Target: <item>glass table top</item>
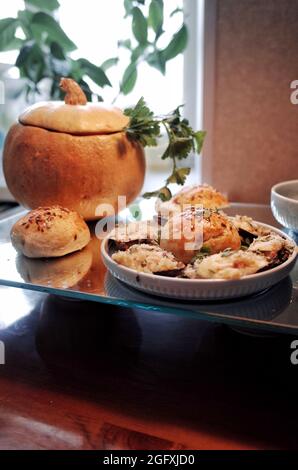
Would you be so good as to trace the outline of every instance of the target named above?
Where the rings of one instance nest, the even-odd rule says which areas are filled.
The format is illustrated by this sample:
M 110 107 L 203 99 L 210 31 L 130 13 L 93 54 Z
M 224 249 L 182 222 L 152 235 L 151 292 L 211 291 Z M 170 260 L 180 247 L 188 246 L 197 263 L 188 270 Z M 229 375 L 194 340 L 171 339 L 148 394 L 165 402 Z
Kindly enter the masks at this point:
M 138 307 L 147 310 L 183 315 L 194 316 L 198 318 L 230 324 L 241 327 L 280 332 L 298 333 L 298 262 L 290 276 L 268 290 L 253 296 L 227 301 L 181 301 L 166 299 L 142 293 L 123 284 L 108 273 L 101 259 L 100 247 L 101 241 L 95 235 L 96 224 L 90 224 L 92 239 L 88 246 L 82 251 L 60 258 L 48 260 L 29 259 L 16 253 L 10 242 L 10 230 L 13 224 L 22 214 L 21 209 L 20 212 L 0 221 L 0 285 L 8 286 L 50 293 L 72 299 L 85 300 L 103 303 L 107 303 L 129 307 Z M 270 207 L 265 205 L 233 204 L 227 211 L 230 215 L 239 214 L 244 214 L 252 217 L 256 220 L 278 226 L 271 213 Z M 119 219 L 132 220 L 136 216 L 149 220 L 154 214 L 153 203 L 149 201 L 143 201 L 120 214 Z

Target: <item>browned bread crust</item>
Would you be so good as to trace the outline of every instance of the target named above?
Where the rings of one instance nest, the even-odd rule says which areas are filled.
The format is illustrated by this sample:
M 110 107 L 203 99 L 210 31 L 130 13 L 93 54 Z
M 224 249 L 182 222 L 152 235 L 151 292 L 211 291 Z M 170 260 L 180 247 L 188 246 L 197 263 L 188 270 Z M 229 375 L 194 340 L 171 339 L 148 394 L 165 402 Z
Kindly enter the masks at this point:
M 79 214 L 68 209 L 58 206 L 52 206 L 50 207 L 41 207 L 28 213 L 13 225 L 11 232 L 11 237 L 12 243 L 16 250 L 31 258 L 38 258 L 59 257 L 82 249 L 90 242 L 90 232 L 88 226 Z

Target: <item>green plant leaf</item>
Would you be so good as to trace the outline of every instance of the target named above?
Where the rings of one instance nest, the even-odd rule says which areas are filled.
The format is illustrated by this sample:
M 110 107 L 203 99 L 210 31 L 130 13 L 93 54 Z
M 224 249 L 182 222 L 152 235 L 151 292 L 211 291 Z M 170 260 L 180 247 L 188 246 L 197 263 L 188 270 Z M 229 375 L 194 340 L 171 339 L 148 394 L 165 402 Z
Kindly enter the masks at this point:
M 52 53 L 53 57 L 59 60 L 65 60 L 66 58 L 66 57 L 62 48 L 59 43 L 58 43 L 54 41 L 52 43 L 51 41 L 50 47 L 51 55 Z
M 44 54 L 40 47 L 33 41 L 25 44 L 20 51 L 19 55 L 16 61 L 16 66 L 19 67 L 22 78 L 23 77 L 29 78 L 36 86 L 39 81 L 43 78 L 49 75 L 49 73 L 45 59 Z
M 141 97 L 137 103 L 134 108 L 127 108 L 124 110 L 124 114 L 129 117 L 130 121 L 126 129 L 126 133 L 128 137 L 132 140 L 137 140 L 143 147 L 150 146 L 157 146 L 157 138 L 160 134 L 160 126 L 158 120 L 154 118 L 153 112 L 147 106 L 143 97 Z
M 132 11 L 134 7 L 134 3 L 140 4 L 141 5 L 145 5 L 145 0 L 124 0 L 125 15 L 124 18 L 125 18 L 130 15 L 131 15 Z
M 202 131 L 194 131 L 190 125 L 188 120 L 182 117 L 181 110 L 181 106 L 179 106 L 172 112 L 162 117 L 155 117 L 153 113 L 148 107 L 142 96 L 134 107 L 125 109 L 124 114 L 129 117 L 129 123 L 125 130 L 126 134 L 129 139 L 138 141 L 143 147 L 150 146 L 156 146 L 161 133 L 161 125 L 165 128 L 168 138 L 168 145 L 161 159 L 172 158 L 173 168 L 171 175 L 167 178 L 165 186 L 155 191 L 143 194 L 143 197 L 148 198 L 156 196 L 164 200 L 170 199 L 171 195 L 168 185 L 173 183 L 183 185 L 187 176 L 190 172 L 190 168 L 186 167 L 178 167 L 177 162 L 187 157 L 192 150 L 196 151 L 201 149 L 206 132 Z
M 27 43 L 21 48 L 21 49 L 17 58 L 16 61 L 15 65 L 18 67 L 22 67 L 25 64 L 28 57 L 35 43 L 33 42 L 35 41 L 31 41 Z
M 194 132 L 193 137 L 194 135 L 195 143 L 195 150 L 198 154 L 201 152 L 205 137 L 206 137 L 206 131 L 196 131 L 198 132 Z
M 0 20 L 0 51 L 4 51 L 9 49 L 6 48 L 9 48 L 11 43 L 14 41 L 15 37 L 15 33 L 18 25 L 18 21 L 16 19 L 12 18 L 6 18 Z
M 147 60 L 148 64 L 160 71 L 164 76 L 166 69 L 166 62 L 165 62 L 163 54 L 158 50 L 157 50 L 152 53 L 148 55 Z
M 152 197 L 156 197 L 160 198 L 164 203 L 172 198 L 172 194 L 169 188 L 165 186 L 155 191 L 149 192 L 147 192 L 142 195 L 144 199 L 149 199 Z
M 62 96 L 62 92 L 59 86 L 59 83 L 60 81 L 53 79 L 52 82 L 50 93 L 51 98 L 54 100 L 63 100 L 64 96 Z
M 62 77 L 66 77 L 70 76 L 71 72 L 71 65 L 69 61 L 61 59 L 59 59 L 49 55 L 49 68 L 53 73 L 54 76 L 57 77 L 57 80 L 61 78 Z
M 119 58 L 118 57 L 114 57 L 106 60 L 101 64 L 100 68 L 105 72 L 110 68 L 118 64 L 119 60 Z
M 149 15 L 148 22 L 158 37 L 162 28 L 163 22 L 163 12 L 162 3 L 161 3 L 157 0 L 152 0 L 149 7 Z
M 71 67 L 70 77 L 74 79 L 77 82 L 79 82 L 82 78 L 84 74 L 84 72 L 79 64 L 77 60 L 72 59 L 68 59 Z
M 188 36 L 187 29 L 185 25 L 183 24 L 180 30 L 174 35 L 172 39 L 168 45 L 163 51 L 163 53 L 165 61 L 167 61 L 174 58 L 185 50 L 187 44 Z
M 102 97 L 99 95 L 92 93 L 92 92 L 88 84 L 82 79 L 78 82 L 84 92 L 89 102 L 90 101 L 92 100 L 92 96 L 96 96 L 98 100 L 99 101 L 103 101 Z
M 31 25 L 41 31 L 46 32 L 49 38 L 54 41 L 58 42 L 63 49 L 67 52 L 73 51 L 73 50 L 77 49 L 76 45 L 73 43 L 65 33 L 57 21 L 53 17 L 46 13 L 42 12 L 35 13 L 33 16 Z
M 20 23 L 22 27 L 25 23 L 26 26 L 30 26 L 30 24 L 34 15 L 35 14 L 28 10 L 19 10 L 17 15 Z
M 33 32 L 31 26 L 30 27 L 34 13 L 28 10 L 19 10 L 17 15 L 19 22 L 20 26 L 22 29 L 27 40 L 29 40 L 33 38 Z
M 137 79 L 137 70 L 136 65 L 135 63 L 131 63 L 126 69 L 124 73 L 122 81 L 120 87 L 121 92 L 125 95 L 129 94 L 134 87 Z
M 183 13 L 183 8 L 178 7 L 172 11 L 170 15 L 170 17 L 172 17 L 178 13 Z
M 135 37 L 139 44 L 145 44 L 147 43 L 147 39 L 148 31 L 147 21 L 139 7 L 134 7 L 132 11 L 132 17 L 133 15 L 132 24 L 132 30 Z
M 125 18 L 130 15 L 133 8 L 133 4 L 131 0 L 124 0 L 124 4 L 125 14 L 124 18 Z
M 1 51 L 3 52 L 5 51 L 20 50 L 20 49 L 22 46 L 24 41 L 21 39 L 15 37 L 15 38 L 4 47 L 3 47 Z
M 144 52 L 146 48 L 146 46 L 144 45 L 139 45 L 132 51 L 131 58 L 131 62 L 136 62 Z
M 125 40 L 119 40 L 118 43 L 118 47 L 123 47 L 127 49 L 131 50 L 131 40 L 129 39 Z
M 49 11 L 53 11 L 59 8 L 60 6 L 59 2 L 56 0 L 45 0 L 47 1 L 41 0 L 25 0 L 25 5 L 27 4 L 36 7 L 42 11 L 45 10 Z
M 134 220 L 138 221 L 142 220 L 142 211 L 141 207 L 139 203 L 135 203 L 135 204 L 129 206 L 129 211 Z
M 181 185 L 184 185 L 186 178 L 189 174 L 190 172 L 190 168 L 188 167 L 184 167 L 182 168 L 178 168 L 174 170 L 172 174 L 167 180 L 167 184 L 174 183 Z
M 55 59 L 52 60 L 52 65 L 51 67 L 56 77 L 68 77 L 70 74 L 70 70 L 71 70 L 70 66 L 67 61 L 62 61 Z
M 80 67 L 84 70 L 85 74 L 89 76 L 98 86 L 103 87 L 107 85 L 107 86 L 111 86 L 111 84 L 108 78 L 103 70 L 99 67 L 93 64 L 86 59 L 83 58 L 78 60 Z

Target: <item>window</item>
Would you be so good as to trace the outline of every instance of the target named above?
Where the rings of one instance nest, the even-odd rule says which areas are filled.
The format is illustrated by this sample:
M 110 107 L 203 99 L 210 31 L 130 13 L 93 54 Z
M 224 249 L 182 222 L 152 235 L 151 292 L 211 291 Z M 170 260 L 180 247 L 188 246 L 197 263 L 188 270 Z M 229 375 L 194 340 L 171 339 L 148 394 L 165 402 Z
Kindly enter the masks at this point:
M 118 94 L 117 88 L 118 83 L 117 78 L 122 76 L 123 71 L 129 60 L 129 56 L 125 49 L 117 46 L 118 40 L 131 37 L 131 22 L 124 19 L 124 13 L 123 0 L 88 0 L 80 1 L 60 0 L 59 19 L 62 27 L 78 47 L 78 50 L 73 52 L 73 58 L 83 57 L 99 65 L 109 57 L 120 57 L 119 65 L 108 71 L 115 88 L 107 87 L 103 90 L 99 90 L 105 101 L 110 102 L 116 100 L 120 107 L 135 103 L 142 94 L 152 108 L 158 113 L 164 113 L 174 108 L 183 101 L 183 55 L 179 56 L 168 63 L 166 76 L 162 76 L 160 72 L 145 64 L 141 64 L 138 71 L 138 79 L 135 89 L 126 97 Z M 173 3 L 182 8 L 183 0 L 165 0 L 165 16 L 166 20 L 165 27 L 166 32 L 162 41 L 166 45 L 169 37 L 178 29 L 181 22 L 181 12 L 169 19 L 169 15 L 173 8 Z M 14 16 L 18 9 L 22 9 L 25 3 L 21 0 L 13 0 L 2 5 L 0 17 Z M 18 51 L 11 51 L 0 54 L 0 63 L 13 63 L 17 57 Z
M 124 48 L 118 49 L 117 44 L 118 40 L 131 37 L 131 21 L 124 19 L 124 9 L 122 0 L 84 0 L 84 9 L 81 1 L 77 2 L 66 0 L 60 0 L 61 5 L 60 12 L 60 19 L 62 26 L 66 32 L 78 46 L 79 50 L 74 52 L 75 57 L 83 56 L 99 65 L 107 58 L 119 56 L 120 60 L 119 65 L 108 72 L 115 84 L 117 84 L 117 77 L 121 75 L 130 58 Z M 181 55 L 168 64 L 166 76 L 162 76 L 160 72 L 145 64 L 141 64 L 138 71 L 138 78 L 136 86 L 132 93 L 125 97 L 120 95 L 117 99 L 119 106 L 134 104 L 143 95 L 152 109 L 157 113 L 164 113 L 174 108 L 183 101 L 183 56 Z M 166 34 L 163 40 L 166 45 L 167 38 L 178 29 L 181 22 L 181 14 L 174 15 L 171 19 L 168 18 L 174 3 L 181 7 L 183 0 L 165 0 L 165 17 L 168 21 L 165 25 Z M 101 92 L 105 101 L 111 102 L 117 97 L 117 90 L 107 87 Z

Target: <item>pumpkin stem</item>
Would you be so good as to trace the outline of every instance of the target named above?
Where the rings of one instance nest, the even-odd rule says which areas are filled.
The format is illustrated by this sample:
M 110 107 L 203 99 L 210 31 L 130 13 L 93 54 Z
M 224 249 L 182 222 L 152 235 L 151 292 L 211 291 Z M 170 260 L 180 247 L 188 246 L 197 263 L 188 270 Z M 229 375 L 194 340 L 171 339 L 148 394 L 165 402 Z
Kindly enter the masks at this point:
M 74 79 L 66 78 L 61 78 L 59 86 L 66 94 L 64 99 L 65 103 L 65 104 L 76 105 L 86 105 L 87 101 L 86 95 L 78 84 L 78 83 L 73 80 Z

